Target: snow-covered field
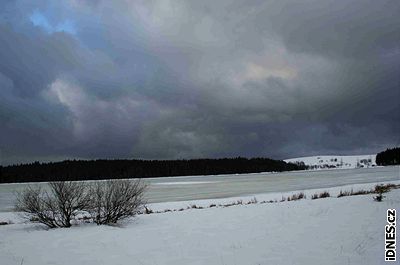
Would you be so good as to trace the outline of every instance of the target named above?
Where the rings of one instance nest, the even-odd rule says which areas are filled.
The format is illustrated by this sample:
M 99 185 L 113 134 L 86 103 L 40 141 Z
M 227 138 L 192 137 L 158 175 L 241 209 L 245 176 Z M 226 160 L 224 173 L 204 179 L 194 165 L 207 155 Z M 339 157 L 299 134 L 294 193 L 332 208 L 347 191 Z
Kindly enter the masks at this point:
M 10 265 L 81 264 L 93 265 L 108 264 L 112 265 L 125 264 L 205 264 L 209 265 L 240 264 L 303 264 L 308 265 L 319 264 L 384 264 L 384 231 L 387 208 L 400 208 L 400 189 L 388 192 L 383 202 L 374 202 L 371 194 L 338 198 L 334 197 L 316 200 L 310 200 L 311 194 L 327 190 L 334 196 L 341 190 L 370 189 L 376 184 L 369 184 L 356 184 L 326 189 L 306 190 L 307 199 L 297 201 L 243 205 L 189 210 L 146 215 L 141 215 L 119 227 L 101 226 L 87 224 L 65 229 L 44 230 L 40 225 L 21 223 L 12 213 L 0 213 L 0 220 L 11 219 L 15 224 L 0 226 L 0 264 Z M 219 204 L 235 201 L 240 198 L 245 202 L 253 197 L 238 197 L 231 198 L 149 204 L 153 210 L 176 209 L 194 204 L 206 206 L 212 203 Z M 296 192 L 260 194 L 256 195 L 257 201 L 279 199 Z M 389 181 L 399 185 L 400 181 Z
M 315 169 L 327 168 L 331 167 L 348 169 L 355 168 L 360 168 L 376 167 L 376 154 L 372 154 L 370 155 L 359 155 L 349 156 L 327 155 L 314 156 L 295 158 L 287 159 L 283 160 L 286 162 L 290 162 L 294 163 L 298 162 L 302 162 L 306 165 L 310 166 Z

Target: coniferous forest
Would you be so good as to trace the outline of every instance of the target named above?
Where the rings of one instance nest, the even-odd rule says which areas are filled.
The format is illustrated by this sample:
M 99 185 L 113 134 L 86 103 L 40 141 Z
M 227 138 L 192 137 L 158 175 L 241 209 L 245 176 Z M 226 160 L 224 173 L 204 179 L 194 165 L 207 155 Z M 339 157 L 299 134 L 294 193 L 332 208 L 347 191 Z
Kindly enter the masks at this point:
M 236 158 L 208 159 L 176 160 L 74 160 L 68 160 L 60 162 L 41 163 L 37 162 L 26 164 L 15 165 L 0 167 L 0 183 L 27 182 L 55 181 L 68 180 L 98 180 L 105 179 L 138 178 L 197 175 L 231 174 L 240 173 L 254 173 L 261 172 L 303 170 L 307 167 L 303 164 L 299 164 L 287 163 L 283 161 L 264 158 L 252 158 L 250 159 L 238 157 Z
M 397 148 L 388 149 L 385 151 L 378 153 L 376 157 L 376 161 L 377 165 L 383 165 L 381 166 L 392 165 L 396 165 L 400 164 L 400 147 L 395 147 Z

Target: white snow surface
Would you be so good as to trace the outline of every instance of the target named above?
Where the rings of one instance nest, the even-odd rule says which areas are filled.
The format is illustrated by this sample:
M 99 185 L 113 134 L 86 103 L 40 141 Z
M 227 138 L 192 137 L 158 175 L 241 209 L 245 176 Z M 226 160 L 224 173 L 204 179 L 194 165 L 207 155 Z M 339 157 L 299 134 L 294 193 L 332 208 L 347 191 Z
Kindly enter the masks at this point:
M 315 167 L 315 169 L 326 168 L 329 166 L 333 166 L 336 168 L 344 168 L 346 169 L 364 167 L 372 167 L 376 166 L 376 154 L 372 154 L 368 155 L 355 155 L 351 156 L 331 155 L 324 155 L 303 157 L 286 159 L 283 161 L 295 163 L 298 162 L 302 162 L 306 165 Z
M 384 264 L 384 229 L 386 222 L 386 210 L 391 207 L 399 210 L 400 200 L 400 190 L 396 189 L 386 194 L 383 202 L 374 202 L 371 194 L 338 198 L 334 197 L 315 200 L 310 200 L 311 194 L 327 190 L 334 196 L 341 190 L 373 189 L 375 183 L 369 183 L 314 190 L 305 190 L 307 199 L 297 201 L 208 208 L 146 215 L 140 215 L 118 227 L 84 224 L 70 228 L 45 230 L 41 225 L 22 223 L 13 213 L 0 213 L 0 220 L 12 220 L 14 224 L 0 226 L 0 264 L 11 265 L 17 264 L 32 265 L 59 264 L 115 265 L 124 264 L 205 264 L 209 265 L 240 264 L 303 264 L 307 265 L 334 264 Z M 151 204 L 148 206 L 154 210 L 175 209 L 193 204 L 206 206 L 212 203 L 221 204 L 242 199 L 244 203 L 254 197 L 259 201 L 279 199 L 297 192 L 260 194 L 245 197 Z M 400 180 L 390 182 L 400 184 Z
M 220 181 L 212 181 L 214 182 L 208 181 L 175 181 L 173 182 L 165 182 L 153 183 L 153 185 L 191 185 L 204 184 L 217 183 Z

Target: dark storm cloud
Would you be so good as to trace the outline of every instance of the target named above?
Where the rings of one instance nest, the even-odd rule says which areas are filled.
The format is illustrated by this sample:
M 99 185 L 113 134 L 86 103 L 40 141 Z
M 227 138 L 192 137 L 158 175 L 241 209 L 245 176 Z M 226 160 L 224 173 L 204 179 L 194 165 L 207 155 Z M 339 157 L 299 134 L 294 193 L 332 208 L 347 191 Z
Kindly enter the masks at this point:
M 304 1 L 117 1 L 36 1 L 2 2 L 0 14 L 0 158 L 2 164 L 39 159 L 117 157 L 172 158 L 236 156 L 268 156 L 283 158 L 305 155 L 334 153 L 349 154 L 374 152 L 399 144 L 400 120 L 399 91 L 400 43 L 399 1 Z

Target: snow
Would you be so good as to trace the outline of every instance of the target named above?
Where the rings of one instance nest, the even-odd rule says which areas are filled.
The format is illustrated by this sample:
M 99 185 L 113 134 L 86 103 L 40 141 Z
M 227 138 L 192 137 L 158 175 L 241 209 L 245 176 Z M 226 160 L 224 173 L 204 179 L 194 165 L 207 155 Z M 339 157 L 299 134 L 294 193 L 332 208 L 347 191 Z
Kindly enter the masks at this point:
M 216 183 L 219 181 L 210 182 L 212 181 L 177 181 L 173 182 L 160 182 L 152 183 L 152 185 L 190 185 L 205 184 Z
M 368 167 L 372 167 L 376 166 L 376 154 L 369 155 L 357 155 L 351 156 L 329 155 L 324 155 L 294 158 L 283 160 L 286 162 L 290 162 L 294 163 L 299 162 L 304 162 L 304 164 L 316 169 L 332 167 L 339 168 L 351 168 Z
M 325 191 L 329 192 L 331 197 L 337 197 L 341 191 L 351 191 L 368 190 L 373 189 L 376 185 L 381 184 L 400 184 L 400 180 L 394 180 L 392 181 L 387 181 L 371 183 L 367 183 L 344 185 L 337 186 L 333 187 L 312 189 L 308 189 L 296 190 L 284 192 L 264 193 L 248 195 L 244 196 L 237 196 L 225 198 L 197 200 L 179 201 L 157 203 L 153 203 L 147 204 L 147 207 L 154 211 L 174 210 L 185 209 L 194 205 L 201 207 L 209 207 L 211 204 L 222 205 L 233 203 L 241 200 L 245 203 L 250 201 L 256 198 L 258 202 L 265 201 L 280 201 L 282 197 L 287 198 L 287 197 L 301 192 L 305 194 L 309 200 L 313 194 L 318 193 L 318 194 Z
M 85 224 L 66 229 L 45 230 L 39 225 L 22 223 L 8 213 L 1 213 L 0 218 L 14 218 L 15 224 L 0 226 L 0 264 L 44 265 L 49 264 L 85 264 L 90 265 L 117 264 L 207 264 L 211 265 L 236 264 L 319 264 L 384 264 L 384 228 L 386 220 L 386 209 L 391 208 L 399 209 L 400 189 L 387 193 L 384 201 L 380 203 L 373 201 L 371 194 L 367 195 L 311 200 L 309 195 L 305 200 L 288 202 L 270 203 L 196 209 L 158 214 L 142 215 L 118 227 Z M 163 209 L 195 204 L 205 206 L 213 202 L 217 204 L 241 199 L 245 202 L 253 196 L 194 201 L 159 203 L 148 205 L 153 209 Z M 336 195 L 340 190 L 373 188 L 374 183 L 342 186 L 327 189 L 303 190 L 307 195 L 326 190 Z M 265 199 L 280 199 L 282 195 L 293 194 L 294 192 L 255 195 L 259 202 Z M 390 181 L 399 185 L 400 181 Z

